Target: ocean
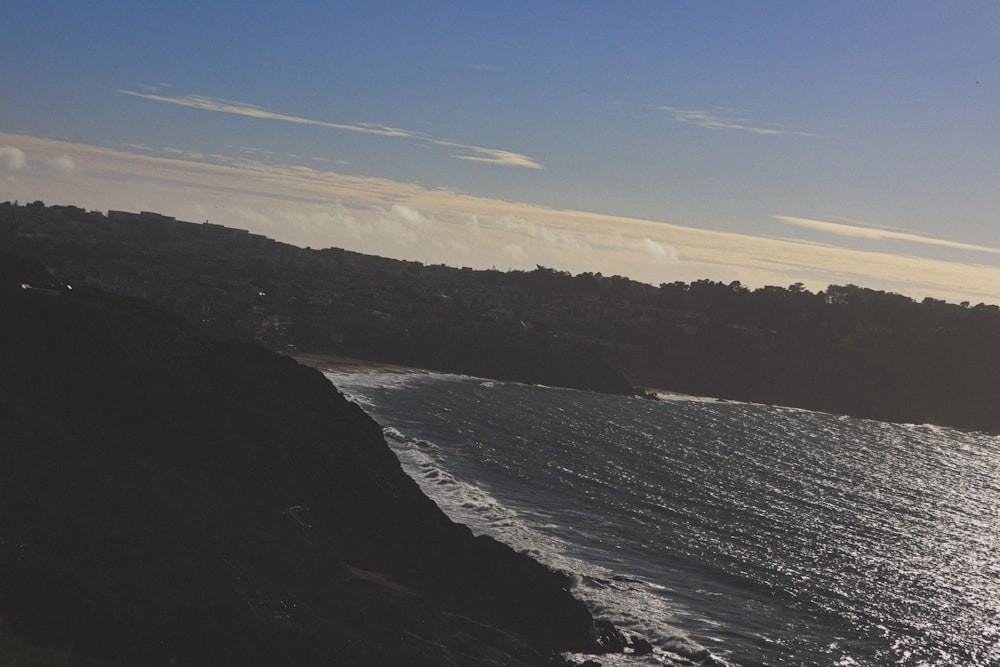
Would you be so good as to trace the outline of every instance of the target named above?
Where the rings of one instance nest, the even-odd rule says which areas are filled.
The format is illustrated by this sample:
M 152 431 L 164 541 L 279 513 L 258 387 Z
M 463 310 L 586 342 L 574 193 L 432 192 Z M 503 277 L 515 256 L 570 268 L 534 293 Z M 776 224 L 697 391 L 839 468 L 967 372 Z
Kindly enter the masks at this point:
M 598 615 L 654 644 L 653 655 L 601 657 L 608 665 L 1000 665 L 1000 438 L 925 425 L 901 425 L 780 407 L 674 396 L 654 401 L 440 374 L 366 371 L 326 373 L 336 386 L 382 424 L 388 441 L 406 470 L 450 517 L 572 575 L 575 593 Z

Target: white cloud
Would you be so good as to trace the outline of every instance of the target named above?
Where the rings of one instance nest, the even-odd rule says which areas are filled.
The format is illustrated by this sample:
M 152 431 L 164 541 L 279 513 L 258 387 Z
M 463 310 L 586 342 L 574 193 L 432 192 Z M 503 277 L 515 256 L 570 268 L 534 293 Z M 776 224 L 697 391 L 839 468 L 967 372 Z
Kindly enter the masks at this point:
M 430 232 L 431 222 L 416 210 L 404 205 L 393 205 L 386 214 L 379 215 L 373 224 L 373 233 L 378 241 L 403 248 L 413 247 L 417 245 L 426 245 L 430 240 Z
M 396 204 L 391 207 L 390 212 L 396 217 L 411 225 L 418 227 L 426 227 L 430 224 L 428 218 L 423 215 L 418 211 L 404 205 Z
M 968 250 L 996 254 L 1000 254 L 1000 249 L 996 248 L 964 243 L 924 236 L 908 232 L 903 232 L 871 227 L 867 227 L 822 221 L 798 217 L 775 215 L 773 218 L 795 226 L 812 229 L 842 236 L 875 240 L 890 240 L 910 242 L 962 250 Z
M 375 236 L 375 228 L 369 223 L 365 222 L 361 222 L 352 216 L 343 215 L 339 219 L 339 226 L 346 234 L 348 238 L 352 238 L 358 241 Z
M 529 156 L 509 151 L 465 144 L 439 139 L 422 133 L 371 123 L 339 123 L 305 118 L 266 110 L 256 105 L 235 101 L 196 95 L 173 97 L 119 89 L 119 93 L 139 98 L 203 110 L 326 128 L 330 129 L 404 139 L 422 143 L 458 149 L 464 153 L 452 156 L 460 159 L 499 165 L 539 169 L 544 168 Z
M 641 250 L 653 257 L 654 260 L 663 263 L 674 263 L 679 261 L 676 249 L 671 246 L 667 246 L 648 238 L 644 238 L 640 244 Z
M 6 170 L 17 171 L 23 169 L 26 163 L 25 153 L 21 150 L 12 146 L 2 146 L 0 149 L 0 163 Z
M 56 170 L 60 172 L 68 174 L 73 173 L 76 169 L 75 161 L 71 156 L 64 154 L 49 161 L 48 164 Z
M 509 214 L 501 217 L 500 222 L 506 231 L 515 234 L 526 236 L 535 241 L 540 241 L 553 246 L 557 246 L 568 249 L 587 251 L 592 249 L 587 239 L 571 230 L 565 232 L 553 231 L 547 224 L 533 222 L 524 217 Z
M 365 248 L 377 247 L 380 243 L 402 237 L 396 227 L 381 225 L 377 222 L 359 220 L 338 206 L 309 209 L 287 206 L 276 206 L 272 203 L 265 206 L 250 206 L 242 204 L 215 211 L 214 220 L 242 228 L 247 228 L 272 237 L 279 236 L 284 240 L 305 247 L 329 247 L 329 239 L 334 239 L 343 247 L 350 247 L 355 244 L 363 244 Z M 386 239 L 379 239 L 380 232 L 377 226 L 386 233 Z M 317 242 L 317 239 L 327 239 L 327 243 Z
M 798 130 L 765 125 L 758 123 L 747 117 L 738 115 L 738 110 L 722 107 L 711 110 L 686 109 L 672 106 L 658 106 L 658 110 L 668 113 L 674 121 L 712 129 L 737 130 L 762 135 L 780 135 L 815 136 L 810 133 Z
M 460 147 L 472 151 L 474 155 L 458 155 L 452 156 L 458 159 L 508 166 L 512 166 L 536 169 L 543 169 L 544 167 L 526 155 L 496 149 L 492 149 L 469 146 L 464 146 L 448 142 L 434 141 L 440 145 Z

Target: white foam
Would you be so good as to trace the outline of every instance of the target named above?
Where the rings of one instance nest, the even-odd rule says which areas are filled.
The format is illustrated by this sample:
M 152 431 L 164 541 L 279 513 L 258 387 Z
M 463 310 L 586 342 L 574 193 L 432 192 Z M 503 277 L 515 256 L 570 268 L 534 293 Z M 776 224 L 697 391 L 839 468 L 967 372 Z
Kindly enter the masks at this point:
M 465 524 L 476 534 L 486 534 L 554 569 L 572 574 L 574 594 L 589 606 L 595 616 L 608 619 L 628 635 L 642 636 L 655 647 L 654 653 L 646 656 L 623 654 L 600 657 L 600 662 L 607 665 L 652 665 L 697 664 L 723 667 L 729 664 L 692 639 L 678 627 L 683 614 L 672 604 L 670 593 L 664 588 L 636 578 L 621 577 L 611 570 L 567 555 L 573 547 L 546 530 L 546 517 L 534 513 L 522 515 L 499 500 L 484 486 L 468 483 L 448 471 L 444 456 L 448 452 L 433 442 L 407 434 L 395 427 L 384 427 L 383 432 L 387 442 L 399 459 L 403 468 L 452 520 Z M 387 388 L 402 388 L 427 377 L 389 371 L 352 371 L 324 373 L 349 399 L 376 413 L 377 395 Z M 583 661 L 589 656 L 574 656 Z
M 506 506 L 482 487 L 464 482 L 445 470 L 440 459 L 443 451 L 433 443 L 403 434 L 397 428 L 384 428 L 386 438 L 405 470 L 421 488 L 449 517 L 470 527 L 475 534 L 485 534 L 495 538 L 549 566 L 572 575 L 574 595 L 584 601 L 595 615 L 609 620 L 626 633 L 643 637 L 656 648 L 654 654 L 646 656 L 621 655 L 616 657 L 602 656 L 600 661 L 609 665 L 653 665 L 674 664 L 681 659 L 707 665 L 728 665 L 723 659 L 713 655 L 669 621 L 679 615 L 662 587 L 637 579 L 618 577 L 611 570 L 567 556 L 568 544 L 534 528 L 514 510 Z
M 725 399 L 721 399 L 712 397 L 672 393 L 654 393 L 658 400 L 671 402 L 684 403 L 707 403 L 730 402 Z

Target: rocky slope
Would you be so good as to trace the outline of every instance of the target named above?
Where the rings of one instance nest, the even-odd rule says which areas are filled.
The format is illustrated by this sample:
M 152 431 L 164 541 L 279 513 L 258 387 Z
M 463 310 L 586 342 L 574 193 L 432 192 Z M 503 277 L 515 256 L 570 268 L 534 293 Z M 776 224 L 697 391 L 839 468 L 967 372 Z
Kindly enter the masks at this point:
M 596 652 L 615 647 L 621 636 L 593 620 L 586 608 L 567 592 L 568 579 L 446 518 L 402 471 L 374 422 L 347 400 L 318 372 L 252 346 L 205 340 L 179 319 L 142 303 L 92 293 L 26 290 L 11 275 L 27 276 L 32 269 L 7 263 L 0 271 L 0 361 L 0 623 L 3 630 L 41 646 L 70 647 L 74 653 L 126 664 L 363 665 L 384 664 L 439 665 L 544 664 L 564 650 Z

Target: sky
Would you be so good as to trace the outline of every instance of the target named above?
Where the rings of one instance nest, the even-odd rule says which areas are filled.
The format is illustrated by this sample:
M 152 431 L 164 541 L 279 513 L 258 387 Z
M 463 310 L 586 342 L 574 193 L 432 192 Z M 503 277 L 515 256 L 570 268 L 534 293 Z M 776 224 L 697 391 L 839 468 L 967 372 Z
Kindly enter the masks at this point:
M 95 210 L 155 211 L 185 220 L 230 225 L 305 247 L 336 247 L 425 263 L 503 269 L 552 268 L 630 277 L 653 284 L 705 279 L 759 286 L 850 284 L 954 302 L 1000 303 L 1000 2 L 786 1 L 361 2 L 107 1 L 4 0 L 0 10 L 0 201 L 72 204 Z

